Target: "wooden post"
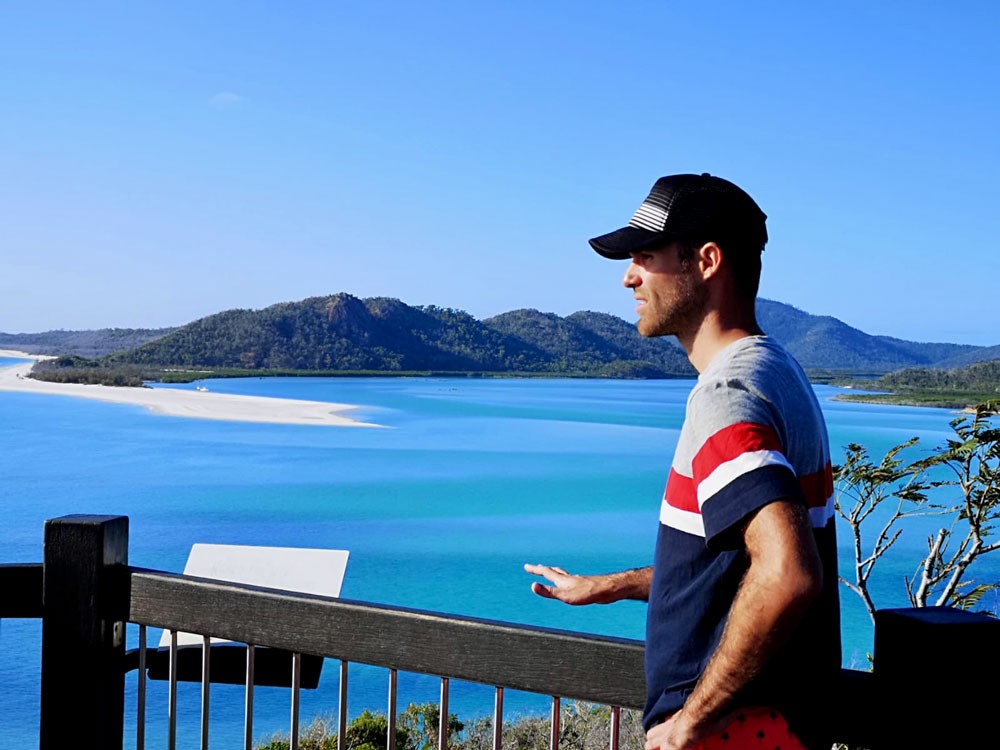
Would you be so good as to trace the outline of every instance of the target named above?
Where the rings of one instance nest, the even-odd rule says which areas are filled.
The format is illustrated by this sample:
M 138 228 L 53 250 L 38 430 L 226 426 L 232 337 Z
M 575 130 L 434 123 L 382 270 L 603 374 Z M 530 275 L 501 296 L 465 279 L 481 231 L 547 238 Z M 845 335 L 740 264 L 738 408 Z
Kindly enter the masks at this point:
M 123 739 L 124 693 L 124 625 L 129 603 L 127 584 L 128 518 L 121 516 L 74 515 L 48 520 L 45 526 L 42 649 L 40 750 L 122 749 Z
M 943 606 L 911 609 L 879 610 L 875 617 L 874 677 L 880 699 L 876 709 L 880 720 L 878 742 L 867 746 L 877 748 L 901 748 L 988 747 L 996 745 L 994 682 L 1000 666 L 1000 619 Z

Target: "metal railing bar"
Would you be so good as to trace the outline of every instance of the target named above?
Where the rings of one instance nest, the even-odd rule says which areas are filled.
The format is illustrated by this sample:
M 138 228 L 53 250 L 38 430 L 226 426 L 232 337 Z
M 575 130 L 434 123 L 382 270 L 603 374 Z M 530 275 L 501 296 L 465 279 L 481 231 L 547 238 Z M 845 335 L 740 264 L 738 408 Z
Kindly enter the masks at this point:
M 447 750 L 448 744 L 448 731 L 449 723 L 448 719 L 449 707 L 449 678 L 442 676 L 441 681 L 439 712 L 439 727 L 438 750 Z
M 389 675 L 388 697 L 387 716 L 387 750 L 395 750 L 396 738 L 395 739 L 396 729 L 397 691 L 397 685 L 398 677 L 397 670 L 389 668 Z
M 177 706 L 177 642 L 178 636 L 176 630 L 170 630 L 169 662 L 168 712 L 168 750 L 176 750 Z
M 145 720 L 146 698 L 146 669 L 147 653 L 146 649 L 147 633 L 145 625 L 139 625 L 138 631 L 139 649 L 137 684 L 137 727 L 136 750 L 144 750 L 145 742 Z
M 345 659 L 340 661 L 338 696 L 338 750 L 346 750 L 347 746 L 347 711 L 348 689 L 348 663 Z
M 493 733 L 493 750 L 501 750 L 502 746 L 503 718 L 503 709 L 504 687 L 497 686 L 495 689 L 494 712 Z
M 620 718 L 621 708 L 617 706 L 611 706 L 611 713 L 609 750 L 619 750 L 620 736 Z
M 550 750 L 558 750 L 559 743 L 561 712 L 561 699 L 557 696 L 553 696 L 552 700 L 551 715 Z
M 301 669 L 301 653 L 295 652 L 292 657 L 291 713 L 291 725 L 290 750 L 298 750 L 299 744 L 299 719 L 300 697 Z
M 202 666 L 201 705 L 201 750 L 208 750 L 209 726 L 210 698 L 210 669 L 211 637 L 206 635 L 203 639 Z
M 244 750 L 252 750 L 253 714 L 255 655 L 255 646 L 252 644 L 247 644 L 247 663 L 245 697 L 244 745 Z
M 226 639 L 391 668 L 582 700 L 607 705 L 641 708 L 645 702 L 642 641 L 592 635 L 363 603 L 130 568 L 130 621 L 159 627 L 211 634 Z M 287 628 L 289 620 L 302 624 L 298 628 Z M 232 612 L 252 613 L 244 617 L 233 617 Z

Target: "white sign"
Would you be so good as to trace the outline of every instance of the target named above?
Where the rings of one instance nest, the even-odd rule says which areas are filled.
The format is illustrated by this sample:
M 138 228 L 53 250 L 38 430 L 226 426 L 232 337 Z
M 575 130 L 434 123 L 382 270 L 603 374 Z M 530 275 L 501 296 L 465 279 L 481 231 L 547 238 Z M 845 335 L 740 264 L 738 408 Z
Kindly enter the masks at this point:
M 346 550 L 207 544 L 193 544 L 183 574 L 227 582 L 244 584 L 336 598 L 340 595 L 349 554 Z M 178 631 L 178 646 L 203 645 L 203 636 Z M 160 647 L 170 647 L 170 631 L 164 630 L 160 640 Z M 224 643 L 226 639 L 212 638 L 212 643 Z

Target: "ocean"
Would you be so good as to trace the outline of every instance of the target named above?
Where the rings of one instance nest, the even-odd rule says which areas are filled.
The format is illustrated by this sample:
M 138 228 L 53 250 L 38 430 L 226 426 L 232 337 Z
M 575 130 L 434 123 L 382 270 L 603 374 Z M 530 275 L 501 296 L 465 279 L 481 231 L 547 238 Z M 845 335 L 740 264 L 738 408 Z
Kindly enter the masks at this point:
M 648 565 L 655 537 L 659 502 L 692 381 L 642 381 L 434 378 L 252 378 L 203 381 L 210 391 L 360 404 L 353 416 L 385 426 L 379 429 L 253 424 L 159 416 L 134 407 L 66 397 L 0 392 L 0 496 L 5 516 L 2 562 L 40 562 L 44 520 L 73 512 L 129 515 L 131 564 L 180 572 L 194 542 L 347 549 L 351 552 L 342 594 L 346 598 L 633 638 L 644 635 L 644 605 L 633 602 L 573 609 L 532 595 L 524 562 L 551 563 L 581 574 Z M 874 456 L 913 436 L 922 438 L 913 455 L 945 441 L 954 412 L 830 401 L 840 389 L 816 386 L 828 421 L 835 463 L 849 442 L 865 444 Z M 0 623 L 0 742 L 8 746 L 37 747 L 40 623 L 6 619 Z M 880 606 L 906 606 L 902 577 L 911 575 L 932 521 L 908 528 L 873 584 Z M 213 686 L 212 745 L 237 746 L 242 736 L 242 688 Z M 868 618 L 855 595 L 842 589 L 845 665 L 863 668 L 873 639 Z M 350 714 L 385 709 L 385 671 L 353 665 L 350 676 Z M 258 688 L 254 734 L 262 739 L 288 728 L 289 696 L 285 690 Z M 302 693 L 302 718 L 336 713 L 337 664 L 327 663 L 318 689 Z M 490 712 L 493 689 L 453 682 L 450 709 L 465 719 Z M 147 747 L 166 747 L 166 694 L 162 683 L 149 684 Z M 198 742 L 198 685 L 180 685 L 180 747 Z M 432 678 L 401 674 L 399 703 L 436 700 L 437 681 Z M 506 715 L 547 712 L 547 699 L 517 693 L 506 696 Z M 129 679 L 127 746 L 134 741 L 134 672 Z M 840 529 L 842 574 L 851 562 L 846 529 Z M 1000 564 L 976 572 L 985 579 L 1000 580 Z

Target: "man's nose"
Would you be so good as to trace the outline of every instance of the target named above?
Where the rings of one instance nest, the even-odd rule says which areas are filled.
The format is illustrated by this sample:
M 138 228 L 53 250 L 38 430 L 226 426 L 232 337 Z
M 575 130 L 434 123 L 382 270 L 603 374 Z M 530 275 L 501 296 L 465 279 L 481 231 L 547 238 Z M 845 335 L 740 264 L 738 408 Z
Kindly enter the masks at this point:
M 635 263 L 630 263 L 623 278 L 623 285 L 627 288 L 635 288 L 641 284 L 641 279 L 638 273 Z

